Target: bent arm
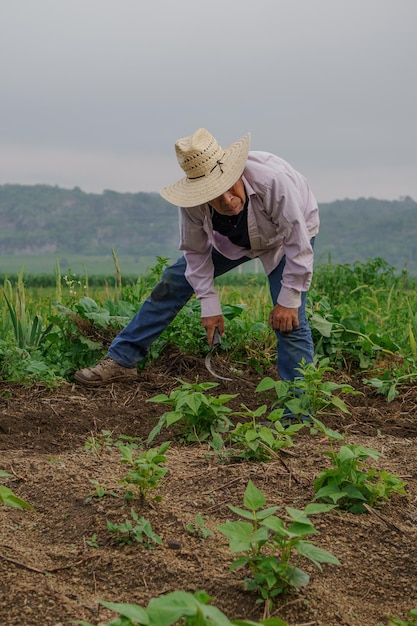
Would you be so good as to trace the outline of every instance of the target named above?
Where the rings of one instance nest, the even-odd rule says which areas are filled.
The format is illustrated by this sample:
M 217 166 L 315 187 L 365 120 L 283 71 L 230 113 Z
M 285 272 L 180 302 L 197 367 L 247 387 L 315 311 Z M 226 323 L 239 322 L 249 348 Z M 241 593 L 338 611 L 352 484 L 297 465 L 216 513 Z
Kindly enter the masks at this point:
M 187 264 L 185 275 L 201 304 L 201 314 L 203 318 L 221 315 L 221 308 L 218 293 L 214 286 L 214 267 L 212 259 L 212 244 L 209 234 L 210 228 L 207 213 L 202 206 L 189 209 L 180 208 L 180 248 L 184 253 Z

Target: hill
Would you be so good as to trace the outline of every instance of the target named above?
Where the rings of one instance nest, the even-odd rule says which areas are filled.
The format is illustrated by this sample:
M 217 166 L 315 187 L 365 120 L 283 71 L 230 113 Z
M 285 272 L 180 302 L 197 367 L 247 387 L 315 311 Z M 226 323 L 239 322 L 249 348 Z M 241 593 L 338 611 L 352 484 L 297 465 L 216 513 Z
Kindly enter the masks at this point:
M 325 261 L 329 255 L 333 262 L 352 264 L 355 260 L 364 261 L 370 258 L 381 257 L 400 271 L 406 267 L 410 274 L 417 275 L 417 204 L 410 196 L 393 201 L 381 200 L 373 198 L 346 199 L 320 205 L 321 225 L 316 247 L 317 257 Z
M 0 255 L 13 255 L 23 262 L 26 255 L 51 255 L 51 259 L 72 254 L 88 257 L 95 255 L 108 255 L 114 247 L 119 258 L 130 255 L 138 257 L 175 256 L 179 241 L 178 218 L 176 209 L 155 193 L 121 193 L 107 190 L 100 194 L 86 193 L 77 187 L 71 190 L 45 185 L 30 186 L 6 184 L 0 186 Z M 417 275 L 417 204 L 410 196 L 393 201 L 371 198 L 347 199 L 321 204 L 321 230 L 316 242 L 316 256 L 318 261 L 351 264 L 357 260 L 364 261 L 369 258 L 382 257 L 399 271 L 406 267 L 411 275 Z

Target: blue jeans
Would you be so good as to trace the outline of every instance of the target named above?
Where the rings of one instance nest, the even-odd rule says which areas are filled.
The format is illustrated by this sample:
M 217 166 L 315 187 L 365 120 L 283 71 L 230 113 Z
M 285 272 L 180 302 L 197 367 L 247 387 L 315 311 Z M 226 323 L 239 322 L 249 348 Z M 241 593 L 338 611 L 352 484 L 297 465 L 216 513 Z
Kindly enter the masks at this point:
M 150 346 L 169 325 L 193 294 L 193 290 L 185 277 L 186 262 L 183 256 L 172 265 L 164 270 L 160 281 L 127 326 L 116 336 L 109 348 L 107 355 L 121 365 L 130 368 L 135 367 L 137 363 L 145 358 Z M 313 362 L 314 350 L 310 329 L 305 314 L 306 293 L 303 292 L 301 305 L 298 312 L 300 326 L 288 334 L 276 331 L 278 350 L 277 367 L 280 378 L 284 380 L 291 380 L 300 375 L 296 370 L 303 358 L 308 362 Z M 228 259 L 214 249 L 212 253 L 215 278 L 250 260 L 247 256 L 234 260 Z M 281 288 L 282 275 L 285 264 L 285 256 L 268 277 L 272 300 L 275 304 Z

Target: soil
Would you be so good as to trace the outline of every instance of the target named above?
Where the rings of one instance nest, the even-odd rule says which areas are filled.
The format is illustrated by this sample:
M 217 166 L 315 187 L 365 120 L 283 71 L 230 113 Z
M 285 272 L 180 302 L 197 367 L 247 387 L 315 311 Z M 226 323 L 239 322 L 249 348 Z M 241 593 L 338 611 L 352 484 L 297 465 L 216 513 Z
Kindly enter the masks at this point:
M 304 427 L 295 439 L 295 446 L 284 450 L 271 463 L 221 462 L 205 444 L 182 445 L 175 431 L 163 430 L 153 445 L 169 440 L 167 473 L 159 492 L 161 502 L 126 502 L 119 479 L 127 474 L 118 449 L 86 449 L 87 441 L 103 441 L 103 431 L 109 431 L 114 442 L 121 435 L 146 438 L 164 409 L 162 405 L 146 401 L 179 386 L 178 378 L 189 382 L 214 380 L 208 373 L 202 360 L 173 351 L 143 371 L 137 382 L 119 383 L 92 390 L 69 382 L 52 391 L 40 386 L 26 387 L 0 382 L 0 468 L 12 474 L 5 483 L 15 494 L 33 505 L 33 511 L 0 506 L 0 624 L 62 626 L 81 619 L 95 626 L 107 624 L 116 615 L 99 605 L 100 600 L 146 605 L 152 597 L 179 589 L 190 591 L 204 589 L 229 619 L 245 618 L 258 621 L 264 618 L 264 605 L 256 602 L 257 594 L 244 590 L 242 570 L 229 571 L 232 559 L 224 538 L 215 528 L 233 515 L 227 505 L 242 506 L 244 490 L 250 478 L 265 495 L 269 506 L 302 508 L 314 498 L 313 480 L 327 463 L 324 453 L 329 442 Z M 394 495 L 381 507 L 361 515 L 335 510 L 312 518 L 319 533 L 311 538 L 314 543 L 338 556 L 341 565 L 324 565 L 322 573 L 307 561 L 300 566 L 311 576 L 309 585 L 280 597 L 271 612 L 293 626 L 374 626 L 388 623 L 388 615 L 406 618 L 408 611 L 417 605 L 417 387 L 409 387 L 390 403 L 372 388 L 346 376 L 345 380 L 364 394 L 344 397 L 351 413 L 326 416 L 326 425 L 346 434 L 347 440 L 382 452 L 378 466 L 407 480 L 407 495 Z M 163 543 L 151 550 L 140 543 L 122 546 L 115 544 L 106 526 L 107 520 L 120 523 L 130 516 L 130 506 L 149 521 Z M 236 412 L 242 403 L 255 410 L 262 402 L 256 386 L 265 375 L 249 371 L 233 375 L 233 382 L 221 382 L 213 392 L 239 394 L 228 405 Z M 186 525 L 195 524 L 197 514 L 205 515 L 205 525 L 214 533 L 203 540 L 188 530 Z M 90 497 L 96 491 L 92 480 L 121 496 Z M 89 544 L 95 534 L 98 548 Z

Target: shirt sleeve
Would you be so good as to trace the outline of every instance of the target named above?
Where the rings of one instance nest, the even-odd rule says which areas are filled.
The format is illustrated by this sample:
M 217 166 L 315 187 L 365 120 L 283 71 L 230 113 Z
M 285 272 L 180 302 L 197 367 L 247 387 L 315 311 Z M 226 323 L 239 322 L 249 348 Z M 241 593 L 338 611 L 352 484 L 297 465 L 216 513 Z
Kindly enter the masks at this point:
M 282 279 L 282 284 L 277 303 L 288 308 L 298 308 L 301 304 L 301 293 L 307 291 L 310 287 L 313 271 L 313 263 L 314 257 L 309 230 L 306 222 L 304 202 L 296 185 L 289 175 L 280 172 L 273 180 L 266 200 L 270 207 L 272 220 L 283 234 L 283 249 L 286 259 Z
M 212 245 L 208 232 L 208 219 L 203 207 L 197 207 L 190 209 L 179 208 L 180 236 L 180 248 L 184 253 L 187 264 L 185 275 L 201 304 L 201 317 L 215 316 L 222 314 L 218 293 L 214 286 L 214 267 L 212 259 Z

